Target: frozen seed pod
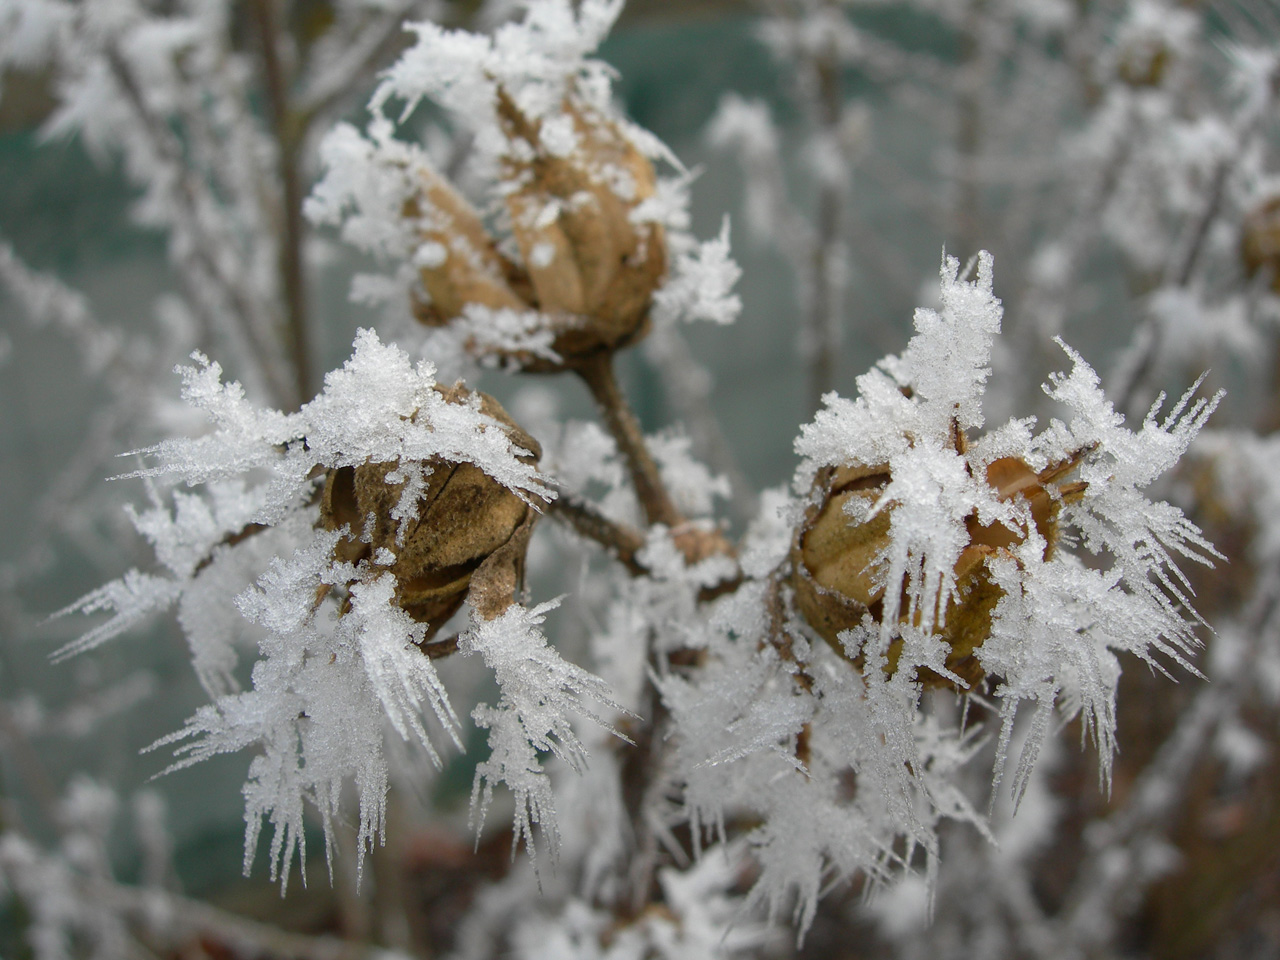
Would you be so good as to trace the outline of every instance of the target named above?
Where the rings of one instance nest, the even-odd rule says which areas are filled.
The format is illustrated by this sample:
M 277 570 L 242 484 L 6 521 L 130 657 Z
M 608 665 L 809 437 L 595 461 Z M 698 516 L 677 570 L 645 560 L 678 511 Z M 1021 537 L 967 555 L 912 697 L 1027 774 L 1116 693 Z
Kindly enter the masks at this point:
M 504 610 L 521 577 L 528 534 L 537 513 L 524 499 L 472 464 L 435 458 L 421 463 L 372 462 L 331 470 L 327 475 L 321 503 L 321 525 L 328 530 L 348 529 L 335 548 L 335 558 L 347 562 L 366 562 L 395 576 L 397 604 L 417 621 L 429 624 L 428 640 L 469 596 L 481 615 L 489 617 Z M 503 425 L 513 444 L 530 452 L 521 459 L 534 464 L 542 453 L 536 441 L 517 426 L 497 401 L 481 393 L 481 411 Z M 450 402 L 463 402 L 470 392 L 457 385 L 450 389 L 436 388 Z M 476 590 L 483 573 L 484 590 Z
M 405 205 L 404 216 L 418 226 L 417 268 L 423 296 L 414 302 L 415 316 L 428 326 L 445 326 L 468 314 L 493 317 L 531 316 L 550 331 L 550 352 L 499 346 L 503 336 L 475 336 L 467 349 L 500 356 L 526 370 L 546 372 L 572 367 L 584 357 L 624 347 L 646 334 L 653 294 L 667 272 L 666 240 L 661 224 L 633 220 L 635 209 L 654 194 L 656 177 L 652 166 L 614 122 L 569 99 L 557 115 L 529 119 L 502 89 L 497 90 L 497 118 L 508 147 L 502 161 L 501 191 L 512 244 L 505 249 L 470 203 L 438 174 L 425 171 L 419 194 Z
M 880 502 L 891 478 L 887 466 L 849 465 L 820 471 L 814 484 L 821 492 L 796 533 L 792 548 L 793 583 L 796 605 L 810 626 L 842 654 L 839 632 L 859 626 L 865 618 L 882 619 L 885 593 L 890 587 L 906 592 L 907 584 L 885 584 L 880 559 L 887 553 L 895 504 Z M 955 564 L 956 595 L 949 602 L 937 632 L 949 648 L 945 666 L 972 687 L 985 676 L 975 653 L 990 633 L 992 615 L 1002 595 L 987 569 L 988 557 L 1010 555 L 1008 549 L 1025 541 L 1029 531 L 998 522 L 982 525 L 974 514 L 964 520 L 968 541 Z M 1036 473 L 1021 460 L 1007 456 L 993 461 L 985 469 L 986 479 L 1000 500 L 1025 499 L 1037 532 L 1046 544 L 1046 560 L 1058 537 L 1057 516 L 1061 503 L 1081 497 L 1085 487 L 1082 483 L 1056 484 L 1079 463 L 1077 458 Z M 902 641 L 895 639 L 888 652 L 888 671 L 895 670 Z M 950 681 L 930 671 L 920 677 L 926 685 L 948 685 Z M 909 611 L 911 604 L 903 602 L 898 608 Z
M 499 94 L 498 113 L 509 144 L 506 178 L 515 188 L 506 197 L 514 238 L 519 248 L 539 311 L 570 319 L 555 341 L 555 350 L 568 359 L 602 349 L 614 350 L 644 335 L 653 294 L 666 270 L 666 244 L 661 225 L 635 222 L 631 213 L 654 193 L 655 177 L 652 165 L 611 121 L 569 101 L 559 116 L 541 120 L 528 119 L 504 93 Z

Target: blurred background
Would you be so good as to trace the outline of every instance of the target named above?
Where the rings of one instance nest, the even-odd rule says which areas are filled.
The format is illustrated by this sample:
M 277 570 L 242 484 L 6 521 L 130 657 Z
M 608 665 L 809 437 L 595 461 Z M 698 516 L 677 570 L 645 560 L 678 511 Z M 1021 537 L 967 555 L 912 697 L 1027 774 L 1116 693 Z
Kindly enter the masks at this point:
M 757 491 L 788 482 L 796 466 L 791 441 L 825 389 L 852 396 L 858 374 L 907 343 L 914 307 L 932 303 L 942 251 L 967 259 L 984 247 L 995 254 L 995 291 L 1007 303 L 1005 351 L 996 361 L 988 418 L 1046 413 L 1039 383 L 1067 360 L 1050 342 L 1059 333 L 1100 371 L 1132 423 L 1162 389 L 1178 397 L 1203 369 L 1230 393 L 1212 426 L 1252 437 L 1248 450 L 1219 438 L 1165 490 L 1204 526 L 1229 562 L 1195 579 L 1209 643 L 1205 672 L 1243 661 L 1268 677 L 1273 558 L 1255 508 L 1270 502 L 1268 436 L 1276 424 L 1274 278 L 1280 243 L 1275 167 L 1277 78 L 1239 51 L 1277 49 L 1280 17 L 1269 4 L 1049 2 L 632 2 L 599 55 L 619 71 L 614 91 L 632 120 L 660 136 L 690 171 L 694 235 L 713 237 L 728 216 L 744 311 L 735 326 L 690 328 L 684 336 L 711 379 L 704 397 L 672 397 L 669 360 L 656 350 L 633 350 L 623 374 L 649 430 L 710 413 L 719 431 L 695 436 L 700 453 L 736 484 L 727 521 L 742 530 Z M 175 880 L 184 894 L 304 932 L 342 929 L 344 885 L 329 886 L 317 856 L 309 886 L 281 899 L 261 874 L 241 879 L 244 756 L 221 757 L 156 781 L 168 752 L 139 753 L 205 703 L 180 633 L 168 620 L 151 621 L 94 653 L 52 665 L 49 653 L 84 632 L 84 618 L 55 613 L 149 556 L 123 509 L 147 498 L 141 481 L 106 481 L 137 463 L 116 456 L 184 426 L 176 378 L 155 378 L 130 411 L 92 356 L 113 337 L 171 367 L 166 348 L 190 341 L 168 234 L 136 214 L 140 191 L 120 149 L 49 123 L 59 99 L 59 67 L 8 62 L 0 98 L 0 234 L 8 291 L 0 301 L 0 473 L 8 546 L 0 555 L 0 785 L 4 823 L 54 846 L 65 826 L 60 799 L 80 775 L 113 785 L 125 806 L 154 793 L 163 800 Z M 1111 797 L 1097 789 L 1096 760 L 1073 727 L 1051 764 L 1057 834 L 1028 869 L 1045 913 L 1067 902 L 1087 873 L 1086 827 L 1128 809 L 1153 764 L 1182 763 L 1178 797 L 1140 825 L 1165 860 L 1142 871 L 1097 956 L 1280 957 L 1280 775 L 1276 691 L 1228 689 L 1236 706 L 1200 726 L 1179 726 L 1205 681 L 1181 674 L 1176 684 L 1131 664 L 1120 690 L 1121 751 Z M 403 867 L 436 944 L 448 944 L 448 917 L 478 873 L 501 872 L 509 840 L 498 835 L 472 860 L 462 827 L 474 760 L 457 760 L 428 789 L 454 833 L 418 833 Z M 367 265 L 329 231 L 315 230 L 303 242 L 314 370 L 330 370 L 346 359 L 356 327 L 382 324 L 383 313 L 348 298 L 351 275 Z M 831 893 L 803 951 L 813 957 L 908 955 L 924 945 L 859 903 L 858 884 Z M 516 409 L 535 402 L 586 418 L 591 406 L 576 385 L 518 382 L 495 371 L 481 386 Z M 303 183 L 315 179 L 314 138 L 338 118 L 360 123 L 375 70 L 335 101 L 298 153 Z M 335 23 L 334 3 L 293 0 L 284 27 L 300 51 Z M 983 919 L 947 909 L 955 890 L 942 888 L 936 933 L 978 950 Z M 150 854 L 125 830 L 111 841 L 119 878 L 142 882 Z M 455 25 L 496 23 L 504 4 L 438 3 L 434 9 Z M 22 906 L 9 901 L 0 954 L 24 957 Z M 246 31 L 251 3 L 230 3 L 232 33 Z M 1170 753 L 1175 731 L 1199 738 Z

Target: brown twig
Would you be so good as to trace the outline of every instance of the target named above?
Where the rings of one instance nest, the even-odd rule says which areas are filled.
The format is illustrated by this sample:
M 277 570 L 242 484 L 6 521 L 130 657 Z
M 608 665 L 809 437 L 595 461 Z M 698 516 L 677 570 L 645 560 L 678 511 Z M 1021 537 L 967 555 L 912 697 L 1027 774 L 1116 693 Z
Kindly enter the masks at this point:
M 638 531 L 608 518 L 582 497 L 561 489 L 556 499 L 549 504 L 548 513 L 572 527 L 577 533 L 605 547 L 634 577 L 643 575 L 648 571 L 637 559 L 637 555 L 644 545 L 644 538 Z
M 284 305 L 286 342 L 293 369 L 297 404 L 305 403 L 311 396 L 312 374 L 302 252 L 305 226 L 302 216 L 303 191 L 301 179 L 299 154 L 305 128 L 301 116 L 291 111 L 286 80 L 278 46 L 279 34 L 273 0 L 253 0 L 251 8 L 259 38 L 265 95 L 277 149 L 277 170 L 281 185 L 279 252 L 279 272 Z
M 442 640 L 435 640 L 422 645 L 419 649 L 431 659 L 443 658 L 456 653 L 459 649 L 460 634 L 455 634 Z
M 295 933 L 193 900 L 158 890 L 133 887 L 104 880 L 85 880 L 80 891 L 89 901 L 118 912 L 143 929 L 155 930 L 155 917 L 164 917 L 163 936 L 157 938 L 167 947 L 179 946 L 194 937 L 204 939 L 225 949 L 228 954 L 285 960 L 368 960 L 381 952 L 377 948 L 324 935 L 316 936 Z
M 612 351 L 602 350 L 585 356 L 574 368 L 590 390 L 607 428 L 617 443 L 629 467 L 636 493 L 649 524 L 661 523 L 673 529 L 682 525 L 686 520 L 673 503 L 645 441 L 640 425 L 621 390 L 615 375 Z

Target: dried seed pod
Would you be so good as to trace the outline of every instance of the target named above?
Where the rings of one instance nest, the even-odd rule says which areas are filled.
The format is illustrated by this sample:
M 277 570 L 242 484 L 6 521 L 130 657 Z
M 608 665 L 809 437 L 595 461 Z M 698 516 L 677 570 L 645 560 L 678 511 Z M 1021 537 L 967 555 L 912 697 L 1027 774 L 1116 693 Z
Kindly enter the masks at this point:
M 348 529 L 349 533 L 335 546 L 335 558 L 350 562 L 366 561 L 395 575 L 397 604 L 416 620 L 428 624 L 428 640 L 470 594 L 481 616 L 492 617 L 507 607 L 521 579 L 527 539 L 537 513 L 523 499 L 474 465 L 434 459 L 421 463 L 369 462 L 328 472 L 321 502 L 321 525 L 328 530 Z M 514 444 L 529 451 L 525 462 L 535 463 L 541 454 L 538 442 L 518 427 L 495 400 L 481 393 L 481 411 L 501 423 Z M 436 388 L 448 402 L 463 402 L 470 392 L 458 385 L 450 389 Z
M 1280 293 L 1280 196 L 1273 196 L 1257 206 L 1246 216 L 1242 224 L 1239 245 L 1239 255 L 1246 275 L 1250 277 L 1265 269 L 1269 273 L 1270 286 L 1273 292 Z
M 868 616 L 881 619 L 886 585 L 876 576 L 876 566 L 889 544 L 892 503 L 872 512 L 891 480 L 888 466 L 850 465 L 821 471 L 814 482 L 821 494 L 796 533 L 791 554 L 796 605 L 810 626 L 838 651 L 843 652 L 838 633 L 858 626 Z M 971 686 L 981 681 L 984 674 L 975 654 L 990 632 L 992 614 L 1003 593 L 988 574 L 987 559 L 1010 553 L 1008 549 L 1025 541 L 1027 532 L 998 522 L 982 525 L 973 514 L 965 522 L 970 541 L 955 564 L 956 596 L 949 602 L 939 635 L 950 647 L 945 666 Z M 1050 486 L 1078 464 L 1078 458 L 1037 473 L 1017 458 L 1000 458 L 986 466 L 986 479 L 1001 500 L 1021 497 L 1027 501 L 1035 527 L 1051 552 L 1057 537 L 1057 514 L 1061 503 L 1083 495 L 1083 483 Z M 902 643 L 895 641 L 888 651 L 888 671 L 895 670 Z M 920 677 L 926 685 L 950 685 L 950 681 L 930 671 Z
M 495 309 L 528 310 L 528 305 L 516 288 L 521 285 L 518 269 L 501 255 L 474 208 L 443 178 L 431 171 L 423 171 L 421 199 L 413 199 L 405 206 L 404 217 L 420 224 L 419 277 L 431 300 L 415 304 L 415 313 L 419 320 L 431 326 L 443 325 L 460 315 L 468 304 L 477 304 Z
M 507 163 L 507 178 L 519 186 L 506 196 L 514 237 L 524 262 L 536 308 L 548 314 L 565 316 L 568 321 L 555 340 L 555 350 L 567 359 L 602 349 L 617 349 L 646 333 L 650 301 L 666 269 L 665 239 L 661 225 L 633 223 L 631 213 L 654 193 L 655 175 L 651 164 L 612 122 L 567 102 L 553 137 L 546 128 L 554 122 L 529 120 L 501 90 L 498 103 L 499 118 L 511 145 Z
M 503 90 L 498 91 L 498 118 L 510 145 L 504 165 L 505 199 L 514 241 L 524 264 L 516 264 L 502 254 L 476 210 L 444 180 L 432 172 L 423 172 L 421 194 L 405 205 L 404 216 L 419 225 L 418 275 L 429 299 L 414 303 L 415 316 L 427 325 L 444 325 L 462 315 L 469 305 L 525 313 L 535 311 L 548 318 L 555 334 L 551 346 L 559 361 L 537 352 L 499 349 L 501 355 L 527 370 L 552 371 L 573 365 L 576 358 L 625 346 L 646 334 L 652 296 L 666 271 L 666 242 L 661 224 L 632 222 L 633 211 L 655 193 L 655 175 L 651 164 L 613 122 L 567 100 L 559 117 L 531 121 Z

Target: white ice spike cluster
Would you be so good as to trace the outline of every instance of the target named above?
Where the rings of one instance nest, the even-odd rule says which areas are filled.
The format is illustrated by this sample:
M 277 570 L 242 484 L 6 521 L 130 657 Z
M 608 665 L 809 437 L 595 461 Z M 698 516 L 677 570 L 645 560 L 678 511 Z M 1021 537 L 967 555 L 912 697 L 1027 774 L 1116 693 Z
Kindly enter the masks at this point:
M 428 628 L 396 605 L 395 580 L 384 557 L 344 563 L 335 549 L 344 533 L 318 528 L 317 486 L 329 470 L 369 463 L 468 463 L 538 507 L 555 495 L 500 423 L 482 411 L 478 394 L 446 403 L 429 364 L 412 365 L 405 353 L 365 329 L 356 336 L 352 358 L 326 377 L 324 391 L 293 415 L 255 406 L 238 383 L 223 383 L 219 366 L 197 355 L 197 366 L 181 368 L 184 400 L 205 411 L 212 428 L 200 437 L 165 441 L 139 453 L 158 462 L 129 476 L 184 481 L 202 492 L 174 492 L 172 508 L 162 502 L 135 516 L 136 526 L 152 542 L 164 573 L 133 572 L 85 597 L 71 610 L 112 612 L 112 618 L 65 648 L 60 655 L 83 652 L 134 626 L 147 615 L 177 603 L 201 680 L 215 699 L 155 746 L 179 744 L 174 770 L 218 754 L 257 748 L 245 786 L 246 871 L 251 864 L 262 822 L 272 825 L 271 872 L 285 882 L 293 856 L 304 856 L 304 804 L 317 807 L 329 842 L 344 783 L 354 779 L 360 798 L 359 840 L 362 852 L 382 833 L 388 778 L 384 727 L 417 744 L 439 765 L 427 716 L 460 748 L 457 719 L 431 659 L 419 649 Z M 497 671 L 505 693 L 494 723 L 495 752 L 516 749 L 497 729 L 511 716 L 537 770 L 536 751 L 550 744 L 571 763 L 581 762 L 582 752 L 561 710 L 577 706 L 582 695 L 610 703 L 600 680 L 562 662 L 543 642 L 524 659 L 537 667 L 529 674 L 499 650 L 502 619 L 473 627 L 468 641 Z M 532 818 L 554 831 L 550 800 L 542 801 L 546 776 L 517 776 L 511 764 L 495 758 L 488 780 L 507 780 L 534 812 Z M 240 690 L 235 664 L 256 645 L 250 690 Z M 545 607 L 509 614 L 530 619 L 523 637 L 533 637 Z M 521 687 L 545 675 L 550 687 Z M 396 509 L 417 514 L 411 497 Z
M 958 260 L 943 260 L 941 310 L 917 310 L 914 336 L 905 351 L 859 378 L 856 401 L 828 394 L 825 407 L 802 432 L 795 447 L 804 460 L 794 482 L 796 493 L 807 493 L 819 468 L 856 464 L 875 466 L 890 477 L 870 512 L 890 511 L 888 540 L 875 560 L 874 575 L 885 588 L 880 642 L 899 640 L 918 657 L 896 668 L 939 670 L 934 632 L 944 626 L 948 605 L 962 600 L 957 591 L 957 564 L 975 526 L 999 523 L 1021 535 L 984 562 L 1003 595 L 995 608 L 990 636 L 975 654 L 1002 704 L 1003 720 L 996 779 L 1000 781 L 1018 703 L 1038 702 L 1040 711 L 1014 779 L 1015 795 L 1023 789 L 1056 702 L 1080 712 L 1099 744 L 1103 779 L 1108 780 L 1114 743 L 1115 652 L 1128 651 L 1158 666 L 1157 654 L 1190 669 L 1189 656 L 1198 643 L 1186 612 L 1191 608 L 1189 584 L 1174 562 L 1181 558 L 1206 563 L 1217 553 L 1176 506 L 1149 499 L 1143 491 L 1177 462 L 1221 398 L 1196 399 L 1197 382 L 1161 421 L 1158 400 L 1137 432 L 1130 430 L 1103 394 L 1096 373 L 1066 344 L 1073 371 L 1052 376 L 1044 391 L 1072 412 L 1068 423 L 1055 419 L 1037 433 L 1034 418 L 1015 419 L 978 437 L 970 434 L 984 426 L 982 407 L 994 337 L 999 333 L 1002 308 L 992 291 L 992 257 L 982 253 L 974 280 L 962 279 Z M 1017 458 L 1033 471 L 1074 462 L 1075 495 L 1058 501 L 1054 544 L 1045 541 L 1021 497 L 1001 496 L 987 479 L 986 467 L 1000 458 Z M 1063 547 L 1077 539 L 1082 557 Z

